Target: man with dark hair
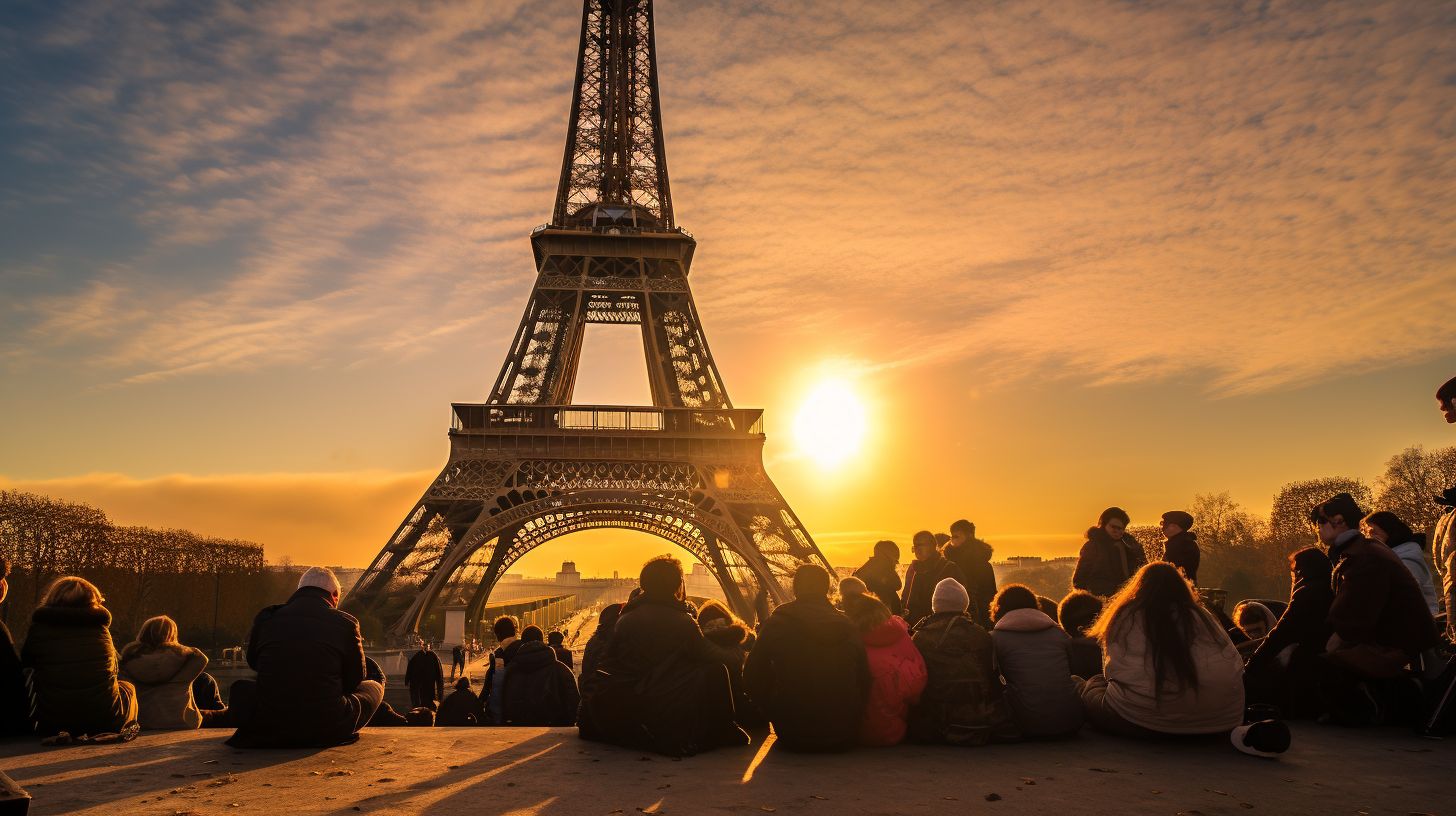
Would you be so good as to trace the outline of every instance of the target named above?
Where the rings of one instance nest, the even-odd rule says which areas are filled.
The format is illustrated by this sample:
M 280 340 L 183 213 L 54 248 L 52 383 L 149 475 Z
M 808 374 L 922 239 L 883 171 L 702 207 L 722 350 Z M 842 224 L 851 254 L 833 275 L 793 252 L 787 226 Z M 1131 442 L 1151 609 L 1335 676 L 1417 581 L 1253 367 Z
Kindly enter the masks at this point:
M 873 593 L 890 608 L 892 614 L 902 615 L 903 608 L 899 594 L 902 586 L 902 580 L 898 571 L 900 552 L 895 542 L 890 540 L 880 540 L 874 545 L 873 554 L 852 576 L 861 580 L 869 591 Z
M 574 659 L 572 651 L 564 645 L 564 633 L 558 630 L 553 630 L 547 634 L 547 643 L 555 655 L 556 659 L 569 668 L 573 668 L 574 664 Z
M 452 663 L 450 678 L 453 682 L 457 675 L 457 672 L 462 675 L 466 672 L 466 651 L 464 643 L 456 643 L 451 651 Z
M 870 675 L 864 644 L 855 625 L 829 602 L 830 575 L 819 565 L 807 564 L 797 568 L 793 580 L 795 599 L 778 607 L 760 627 L 758 639 L 748 656 L 744 671 L 744 686 L 750 698 L 762 708 L 772 723 L 779 745 L 793 751 L 841 751 L 856 745 L 870 687 Z
M 20 659 L 12 637 L 4 622 L 0 620 L 0 736 L 11 736 L 33 733 L 35 724 L 31 721 L 29 694 L 24 681 Z M 10 572 L 10 562 L 0 555 L 0 604 L 4 604 L 8 591 L 8 576 Z
M 498 642 L 497 648 L 492 651 L 490 662 L 483 684 L 482 696 L 486 699 L 485 708 L 493 724 L 504 724 L 504 686 L 509 663 L 521 646 L 518 639 L 519 623 L 513 616 L 505 615 L 497 618 L 493 624 L 493 632 Z
M 1094 638 L 1087 636 L 1087 632 L 1096 621 L 1104 607 L 1102 599 L 1084 590 L 1072 590 L 1058 604 L 1056 617 L 1060 625 L 1070 638 L 1067 649 L 1071 673 L 1086 679 L 1102 673 L 1102 652 L 1100 643 Z
M 1456 580 L 1456 485 L 1450 485 L 1434 500 L 1444 508 L 1436 523 L 1432 538 L 1431 548 L 1435 569 L 1441 585 L 1439 589 L 1445 608 L 1446 629 L 1449 639 L 1456 641 Z M 1456 377 L 1441 385 L 1436 394 L 1441 412 L 1447 423 L 1456 424 Z
M 519 651 L 512 659 L 504 688 L 504 724 L 518 726 L 570 726 L 576 724 L 579 701 L 579 692 L 575 678 L 570 669 L 558 660 L 554 651 L 544 641 L 542 630 L 533 624 L 522 631 Z
M 438 701 L 444 698 L 444 675 L 441 661 L 428 642 L 422 641 L 419 649 L 408 661 L 404 681 L 409 690 L 412 708 L 426 707 L 435 710 L 438 706 Z
M 721 746 L 747 744 L 749 736 L 734 724 L 733 694 L 725 664 L 737 656 L 704 637 L 691 606 L 686 599 L 683 567 L 678 559 L 665 555 L 647 561 L 639 576 L 642 593 L 628 602 L 616 621 L 603 668 L 610 680 L 591 685 L 581 707 L 580 732 L 583 738 L 649 750 L 671 756 L 686 756 Z
M 1115 506 L 1105 509 L 1100 515 L 1096 526 L 1088 529 L 1085 542 L 1081 548 L 1071 582 L 1073 588 L 1085 590 L 1103 598 L 1113 596 L 1146 562 L 1146 556 L 1140 543 L 1126 531 L 1131 519 L 1125 510 Z
M 913 552 L 916 557 L 907 570 L 903 597 L 904 619 L 913 627 L 919 621 L 932 613 L 932 598 L 935 586 L 944 578 L 952 578 L 966 588 L 967 580 L 959 565 L 942 555 L 937 546 L 935 535 L 929 531 L 923 530 L 916 533 L 913 538 Z
M 1436 627 L 1415 579 L 1391 549 L 1360 536 L 1358 525 L 1364 513 L 1350 493 L 1340 493 L 1314 506 L 1309 517 L 1328 553 L 1333 567 L 1332 582 L 1333 597 L 1327 618 L 1333 632 L 1328 643 L 1327 661 L 1332 670 L 1321 687 L 1328 711 L 1338 722 L 1350 725 L 1378 724 L 1385 716 L 1381 681 L 1395 679 L 1414 658 L 1437 642 Z
M 950 529 L 950 540 L 941 549 L 942 555 L 957 565 L 966 579 L 962 582 L 970 597 L 969 614 L 977 624 L 988 630 L 991 626 L 989 607 L 997 592 L 997 584 L 995 574 L 990 562 L 993 552 L 990 545 L 976 537 L 974 523 L 961 519 L 952 523 Z
M 1165 538 L 1165 550 L 1164 559 L 1179 569 L 1189 581 L 1196 585 L 1198 569 L 1201 559 L 1201 551 L 1196 539 L 1196 534 L 1191 531 L 1194 520 L 1190 513 L 1179 510 L 1165 512 L 1162 516 L 1162 532 Z

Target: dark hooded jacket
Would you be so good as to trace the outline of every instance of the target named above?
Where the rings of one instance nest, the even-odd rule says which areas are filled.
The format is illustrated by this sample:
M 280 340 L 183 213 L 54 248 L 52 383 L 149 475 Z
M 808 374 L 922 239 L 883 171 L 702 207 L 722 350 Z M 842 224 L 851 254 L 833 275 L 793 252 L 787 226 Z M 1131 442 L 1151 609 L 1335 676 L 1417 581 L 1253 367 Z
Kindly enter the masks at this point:
M 1293 568 L 1291 597 L 1278 621 L 1246 663 L 1244 678 L 1247 703 L 1275 703 L 1286 717 L 1314 716 L 1321 713 L 1319 690 L 1320 677 L 1327 671 L 1321 658 L 1332 631 L 1327 620 L 1332 599 L 1330 561 L 1322 551 L 1311 548 L 1297 555 Z M 1289 649 L 1288 660 L 1281 662 L 1279 655 Z
M 614 604 L 606 606 L 599 615 L 597 625 L 584 648 L 581 666 L 582 683 L 587 684 L 597 670 L 603 667 L 616 622 L 620 616 L 623 604 Z
M 920 742 L 948 742 L 961 745 L 979 745 L 1007 735 L 1009 720 L 1002 697 L 1002 686 L 993 666 L 993 646 L 991 636 L 965 612 L 938 612 L 923 620 L 913 634 L 913 641 L 926 663 L 928 681 L 919 704 L 912 708 L 909 723 L 909 739 Z
M 873 555 L 853 575 L 863 581 L 870 592 L 874 594 L 889 607 L 892 614 L 901 615 L 903 611 L 903 605 L 900 596 L 902 581 L 895 562 L 889 558 L 881 555 Z
M 558 660 L 553 649 L 542 640 L 523 641 L 511 661 L 505 678 L 503 711 L 506 725 L 525 726 L 571 726 L 576 724 L 579 696 L 576 680 L 570 669 Z
M 748 656 L 743 679 L 748 694 L 764 711 L 773 725 L 779 742 L 785 749 L 803 751 L 838 751 L 855 746 L 870 687 L 870 676 L 865 648 L 857 628 L 823 598 L 795 600 L 778 607 L 760 628 L 758 639 Z
M 753 636 L 742 623 L 725 621 L 720 618 L 704 624 L 704 636 L 723 650 L 725 655 L 731 655 L 731 659 L 724 662 L 733 692 L 735 722 L 746 728 L 757 728 L 767 723 L 767 719 L 759 708 L 745 692 L 743 678 L 743 669 Z
M 24 680 L 20 658 L 8 627 L 0 621 L 0 737 L 29 734 L 35 729 L 30 712 L 30 696 Z
M 354 617 L 332 606 L 324 589 L 304 587 L 297 590 L 285 604 L 266 607 L 256 616 L 248 641 L 247 662 L 257 673 L 256 701 L 250 714 L 226 744 L 242 748 L 295 747 L 328 747 L 350 740 L 360 716 L 360 700 L 352 694 L 365 678 L 365 661 L 359 625 Z
M 1140 542 L 1126 532 L 1121 539 L 1114 540 L 1100 527 L 1092 527 L 1087 532 L 1087 539 L 1081 549 L 1072 579 L 1072 587 L 1082 589 L 1104 598 L 1113 595 L 1147 560 Z
M 997 592 L 996 578 L 990 562 L 993 552 L 990 545 L 976 538 L 972 538 L 962 543 L 949 542 L 942 550 L 944 556 L 957 564 L 966 579 L 962 583 L 970 597 L 969 613 L 973 620 L 984 629 L 989 628 L 991 624 L 989 608 Z
M 1191 531 L 1183 531 L 1168 539 L 1165 545 L 1164 559 L 1182 571 L 1188 579 L 1196 585 L 1199 566 L 1201 559 L 1201 551 L 1196 539 L 1196 534 Z
M 1398 556 L 1388 547 L 1356 535 L 1345 544 L 1331 549 L 1333 569 L 1332 578 L 1333 597 L 1327 619 L 1332 629 L 1346 645 L 1374 647 L 1391 651 L 1392 667 L 1400 657 L 1411 658 L 1435 644 L 1438 636 L 1435 625 L 1418 584 Z
M 482 701 L 478 695 L 468 687 L 455 689 L 441 703 L 434 725 L 441 727 L 454 727 L 475 726 L 484 724 L 485 718 Z
M 404 679 L 406 685 L 421 698 L 428 697 L 437 701 L 444 697 L 444 672 L 439 656 L 433 651 L 421 649 L 412 656 L 408 662 Z
M 951 578 L 967 588 L 967 578 L 957 563 L 937 553 L 934 558 L 924 561 L 917 560 L 912 562 L 907 569 L 903 598 L 904 618 L 912 627 L 932 613 L 932 599 L 936 584 L 946 578 Z
M 109 631 L 112 616 L 105 608 L 44 606 L 35 609 L 21 656 L 22 665 L 33 670 L 32 682 L 35 695 L 35 710 L 41 735 L 49 736 L 65 730 L 73 735 L 118 732 L 136 716 L 135 692 L 130 684 L 120 684 L 118 674 L 119 663 Z

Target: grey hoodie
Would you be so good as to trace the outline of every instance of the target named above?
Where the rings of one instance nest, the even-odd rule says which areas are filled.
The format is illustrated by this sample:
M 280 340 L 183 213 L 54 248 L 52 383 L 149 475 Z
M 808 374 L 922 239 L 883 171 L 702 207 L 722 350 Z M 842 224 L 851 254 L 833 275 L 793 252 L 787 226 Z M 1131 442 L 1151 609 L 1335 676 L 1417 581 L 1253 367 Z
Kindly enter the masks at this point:
M 1017 609 L 1006 613 L 996 624 L 991 632 L 997 666 L 1006 683 L 1007 695 L 1023 735 L 1029 737 L 1054 737 L 1075 734 L 1083 724 L 1084 711 L 1071 679 L 1069 652 L 1070 638 L 1050 617 L 1036 609 Z

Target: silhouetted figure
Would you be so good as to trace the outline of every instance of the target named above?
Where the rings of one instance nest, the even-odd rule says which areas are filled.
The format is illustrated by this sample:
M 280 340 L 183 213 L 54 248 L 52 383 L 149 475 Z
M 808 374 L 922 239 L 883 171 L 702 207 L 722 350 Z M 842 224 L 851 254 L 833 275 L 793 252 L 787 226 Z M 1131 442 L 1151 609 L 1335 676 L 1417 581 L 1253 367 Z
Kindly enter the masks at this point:
M 1242 661 L 1225 631 L 1195 598 L 1190 585 L 1178 569 L 1163 561 L 1145 565 L 1130 582 L 1110 599 L 1090 633 L 1102 643 L 1105 655 L 1104 672 L 1081 683 L 1080 692 L 1090 723 L 1101 731 L 1130 736 L 1147 736 L 1153 734 L 1211 734 L 1231 731 L 1243 722 Z
M 821 566 L 803 565 L 796 570 L 793 581 L 795 599 L 778 607 L 759 628 L 759 636 L 747 659 L 744 672 L 745 689 L 771 720 L 779 745 L 793 751 L 837 751 L 851 749 L 858 741 L 860 723 L 869 694 L 870 676 L 864 645 L 854 624 L 833 608 L 829 600 L 830 576 Z
M 366 666 L 358 620 L 337 609 L 340 591 L 338 581 L 330 570 L 313 566 L 301 576 L 297 590 L 285 604 L 266 607 L 256 617 L 248 640 L 247 662 L 257 673 L 256 681 L 240 680 L 233 684 L 230 700 L 240 727 L 226 743 L 237 748 L 326 747 L 355 741 L 384 698 L 384 676 L 366 680 Z
M 971 599 L 968 612 L 976 623 L 984 628 L 989 628 L 991 624 L 989 612 L 990 603 L 997 593 L 997 584 L 995 574 L 990 562 L 993 552 L 990 545 L 976 537 L 974 524 L 967 520 L 961 519 L 952 523 L 950 530 L 950 541 L 942 549 L 942 554 L 958 565 L 964 577 L 964 584 Z
M 1333 596 L 1331 585 L 1331 565 L 1324 551 L 1316 547 L 1308 547 L 1292 554 L 1289 559 L 1291 574 L 1291 595 L 1283 614 L 1246 663 L 1244 678 L 1247 703 L 1274 704 L 1288 717 L 1312 717 L 1321 713 L 1318 697 L 1318 681 L 1323 671 L 1322 660 L 1331 632 L 1327 619 Z
M 580 736 L 674 756 L 689 755 L 723 745 L 747 744 L 747 735 L 734 724 L 732 692 L 725 664 L 733 656 L 703 636 L 694 616 L 695 610 L 685 600 L 682 565 L 675 557 L 663 556 L 647 561 L 640 574 L 642 594 L 628 603 L 615 624 L 604 668 L 606 678 L 593 684 L 581 707 Z
M 587 686 L 589 678 L 594 679 L 595 672 L 601 668 L 610 645 L 615 624 L 625 604 L 607 604 L 598 615 L 597 625 L 584 648 L 581 672 L 581 686 Z
M 455 644 L 451 651 L 451 656 L 452 662 L 450 676 L 452 681 L 456 678 L 457 674 L 465 675 L 466 669 L 466 650 L 464 644 Z
M 725 657 L 724 666 L 728 672 L 734 700 L 735 722 L 744 729 L 759 729 L 767 724 L 767 718 L 746 693 L 743 682 L 743 668 L 754 637 L 743 622 L 737 619 L 723 603 L 710 599 L 697 611 L 697 620 L 705 638 L 721 649 Z
M 863 594 L 846 599 L 846 614 L 855 625 L 865 646 L 871 681 L 869 695 L 860 726 L 860 743 L 869 746 L 889 746 L 899 744 L 905 738 L 910 707 L 918 703 L 927 681 L 925 662 L 909 636 L 908 627 L 902 618 L 890 614 L 889 608 L 872 595 Z
M 1085 679 L 1102 673 L 1102 653 L 1100 645 L 1095 638 L 1089 637 L 1087 633 L 1100 615 L 1103 605 L 1102 599 L 1083 590 L 1073 590 L 1064 597 L 1058 606 L 1057 621 L 1069 637 L 1068 648 L 1069 664 L 1072 674 Z
M 571 669 L 574 665 L 574 657 L 571 650 L 564 646 L 564 633 L 557 630 L 553 630 L 547 634 L 547 643 L 555 654 L 557 660 Z
M 1024 585 L 1012 584 L 1002 588 L 992 603 L 994 626 L 991 635 L 997 665 L 1006 685 L 1006 696 L 1022 736 L 1033 738 L 1054 738 L 1074 735 L 1083 725 L 1084 714 L 1072 680 L 1069 652 L 1070 639 L 1054 620 L 1038 608 L 1037 596 Z
M 570 726 L 576 724 L 579 696 L 576 680 L 570 668 L 557 659 L 555 651 L 546 643 L 541 629 L 536 626 L 528 626 L 522 631 L 519 649 L 511 660 L 504 687 L 504 724 L 519 726 Z
M 472 691 L 470 679 L 466 677 L 461 677 L 455 681 L 454 689 L 441 703 L 434 725 L 441 727 L 461 727 L 482 725 L 486 720 L 481 699 Z
M 61 577 L 50 584 L 33 616 L 20 657 L 24 667 L 31 669 L 35 711 L 40 737 L 47 738 L 65 732 L 73 736 L 115 733 L 133 737 L 137 729 L 138 707 L 134 685 L 118 678 L 118 662 L 109 630 L 111 615 L 103 605 L 105 599 L 94 585 L 80 577 Z
M 194 702 L 202 718 L 201 728 L 231 728 L 235 727 L 229 706 L 223 701 L 218 681 L 209 673 L 204 671 L 192 682 L 192 693 Z
M 497 648 L 492 651 L 489 666 L 485 676 L 482 694 L 485 698 L 486 710 L 492 724 L 504 724 L 504 687 L 509 669 L 509 663 L 521 646 L 518 636 L 519 624 L 513 616 L 500 616 L 493 622 L 493 631 L 498 642 Z
M 1398 556 L 1415 579 L 1430 612 L 1434 616 L 1441 613 L 1439 597 L 1428 562 L 1424 536 L 1413 531 L 1406 523 L 1393 513 L 1386 511 L 1379 511 L 1370 514 L 1361 520 L 1361 531 L 1368 539 L 1387 546 Z
M 1268 606 L 1258 601 L 1246 600 L 1237 604 L 1231 617 L 1235 625 L 1245 639 L 1234 643 L 1240 654 L 1246 658 L 1256 650 L 1264 638 L 1275 626 L 1278 618 Z
M 900 554 L 898 546 L 891 540 L 880 540 L 874 546 L 873 555 L 852 575 L 862 581 L 868 590 L 874 594 L 889 607 L 892 613 L 903 617 L 903 606 L 900 596 L 902 580 L 898 571 L 898 565 Z
M 412 708 L 425 707 L 434 709 L 444 694 L 444 676 L 442 664 L 438 656 L 427 643 L 422 643 L 421 647 L 408 661 L 404 681 L 409 690 Z
M 1201 550 L 1197 542 L 1196 534 L 1191 530 L 1194 520 L 1190 513 L 1179 510 L 1165 512 L 1162 516 L 1162 532 L 1165 537 L 1165 549 L 1164 560 L 1174 565 L 1196 586 L 1199 566 L 1201 561 Z
M 203 717 L 193 698 L 193 684 L 202 674 L 208 663 L 207 657 L 198 649 L 180 644 L 176 622 L 166 615 L 149 618 L 141 627 L 136 640 L 121 650 L 119 676 L 136 686 L 139 705 L 139 723 L 144 730 L 171 730 L 196 729 L 202 725 Z
M 1333 632 L 1327 648 L 1326 662 L 1330 669 L 1322 683 L 1322 697 L 1332 718 L 1345 725 L 1369 725 L 1400 718 L 1396 710 L 1414 700 L 1388 698 L 1386 694 L 1416 696 L 1415 690 L 1386 682 L 1396 679 L 1413 659 L 1437 642 L 1436 626 L 1414 579 L 1396 554 L 1385 546 L 1364 538 L 1352 525 L 1365 515 L 1350 494 L 1340 493 L 1316 506 L 1310 516 L 1331 559 L 1333 597 L 1328 618 Z
M 1131 520 L 1126 512 L 1115 506 L 1103 511 L 1096 526 L 1087 531 L 1086 540 L 1080 551 L 1078 561 L 1072 579 L 1073 588 L 1082 589 L 1104 598 L 1116 593 L 1147 560 L 1140 543 L 1125 531 Z
M 1433 499 L 1444 508 L 1435 525 L 1431 541 L 1431 548 L 1436 580 L 1444 609 L 1446 632 L 1449 640 L 1456 643 L 1456 581 L 1456 485 L 1451 485 Z M 1439 408 L 1446 423 L 1456 425 L 1456 378 L 1452 378 L 1439 387 L 1436 394 Z
M 993 667 L 993 649 L 990 636 L 968 613 L 970 598 L 965 588 L 952 579 L 943 579 L 937 586 L 932 598 L 932 614 L 921 622 L 914 631 L 913 642 L 926 664 L 927 682 L 919 703 L 912 707 L 908 722 L 908 738 L 914 741 L 970 746 L 1014 739 L 1017 733 L 1002 698 L 1001 684 Z
M 945 578 L 952 578 L 966 587 L 967 579 L 956 563 L 944 557 L 937 548 L 935 536 L 928 531 L 919 531 L 913 537 L 913 551 L 916 559 L 908 566 L 905 579 L 905 587 L 902 600 L 905 620 L 913 626 L 931 613 L 931 599 L 936 585 Z
M 34 723 L 31 716 L 30 694 L 26 686 L 19 655 L 9 629 L 0 620 L 0 737 L 31 734 L 34 730 Z M 0 604 L 4 603 L 8 592 L 9 560 L 0 555 Z

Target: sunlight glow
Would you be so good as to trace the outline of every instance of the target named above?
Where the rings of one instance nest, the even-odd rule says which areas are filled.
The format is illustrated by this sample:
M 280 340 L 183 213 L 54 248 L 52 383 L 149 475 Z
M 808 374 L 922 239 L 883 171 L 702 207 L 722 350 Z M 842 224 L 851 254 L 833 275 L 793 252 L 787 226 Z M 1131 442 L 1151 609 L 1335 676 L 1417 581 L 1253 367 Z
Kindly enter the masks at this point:
M 860 450 L 867 427 L 864 403 L 847 382 L 839 379 L 828 379 L 820 382 L 809 394 L 797 413 L 794 428 L 798 450 L 815 461 L 824 469 L 842 464 Z

